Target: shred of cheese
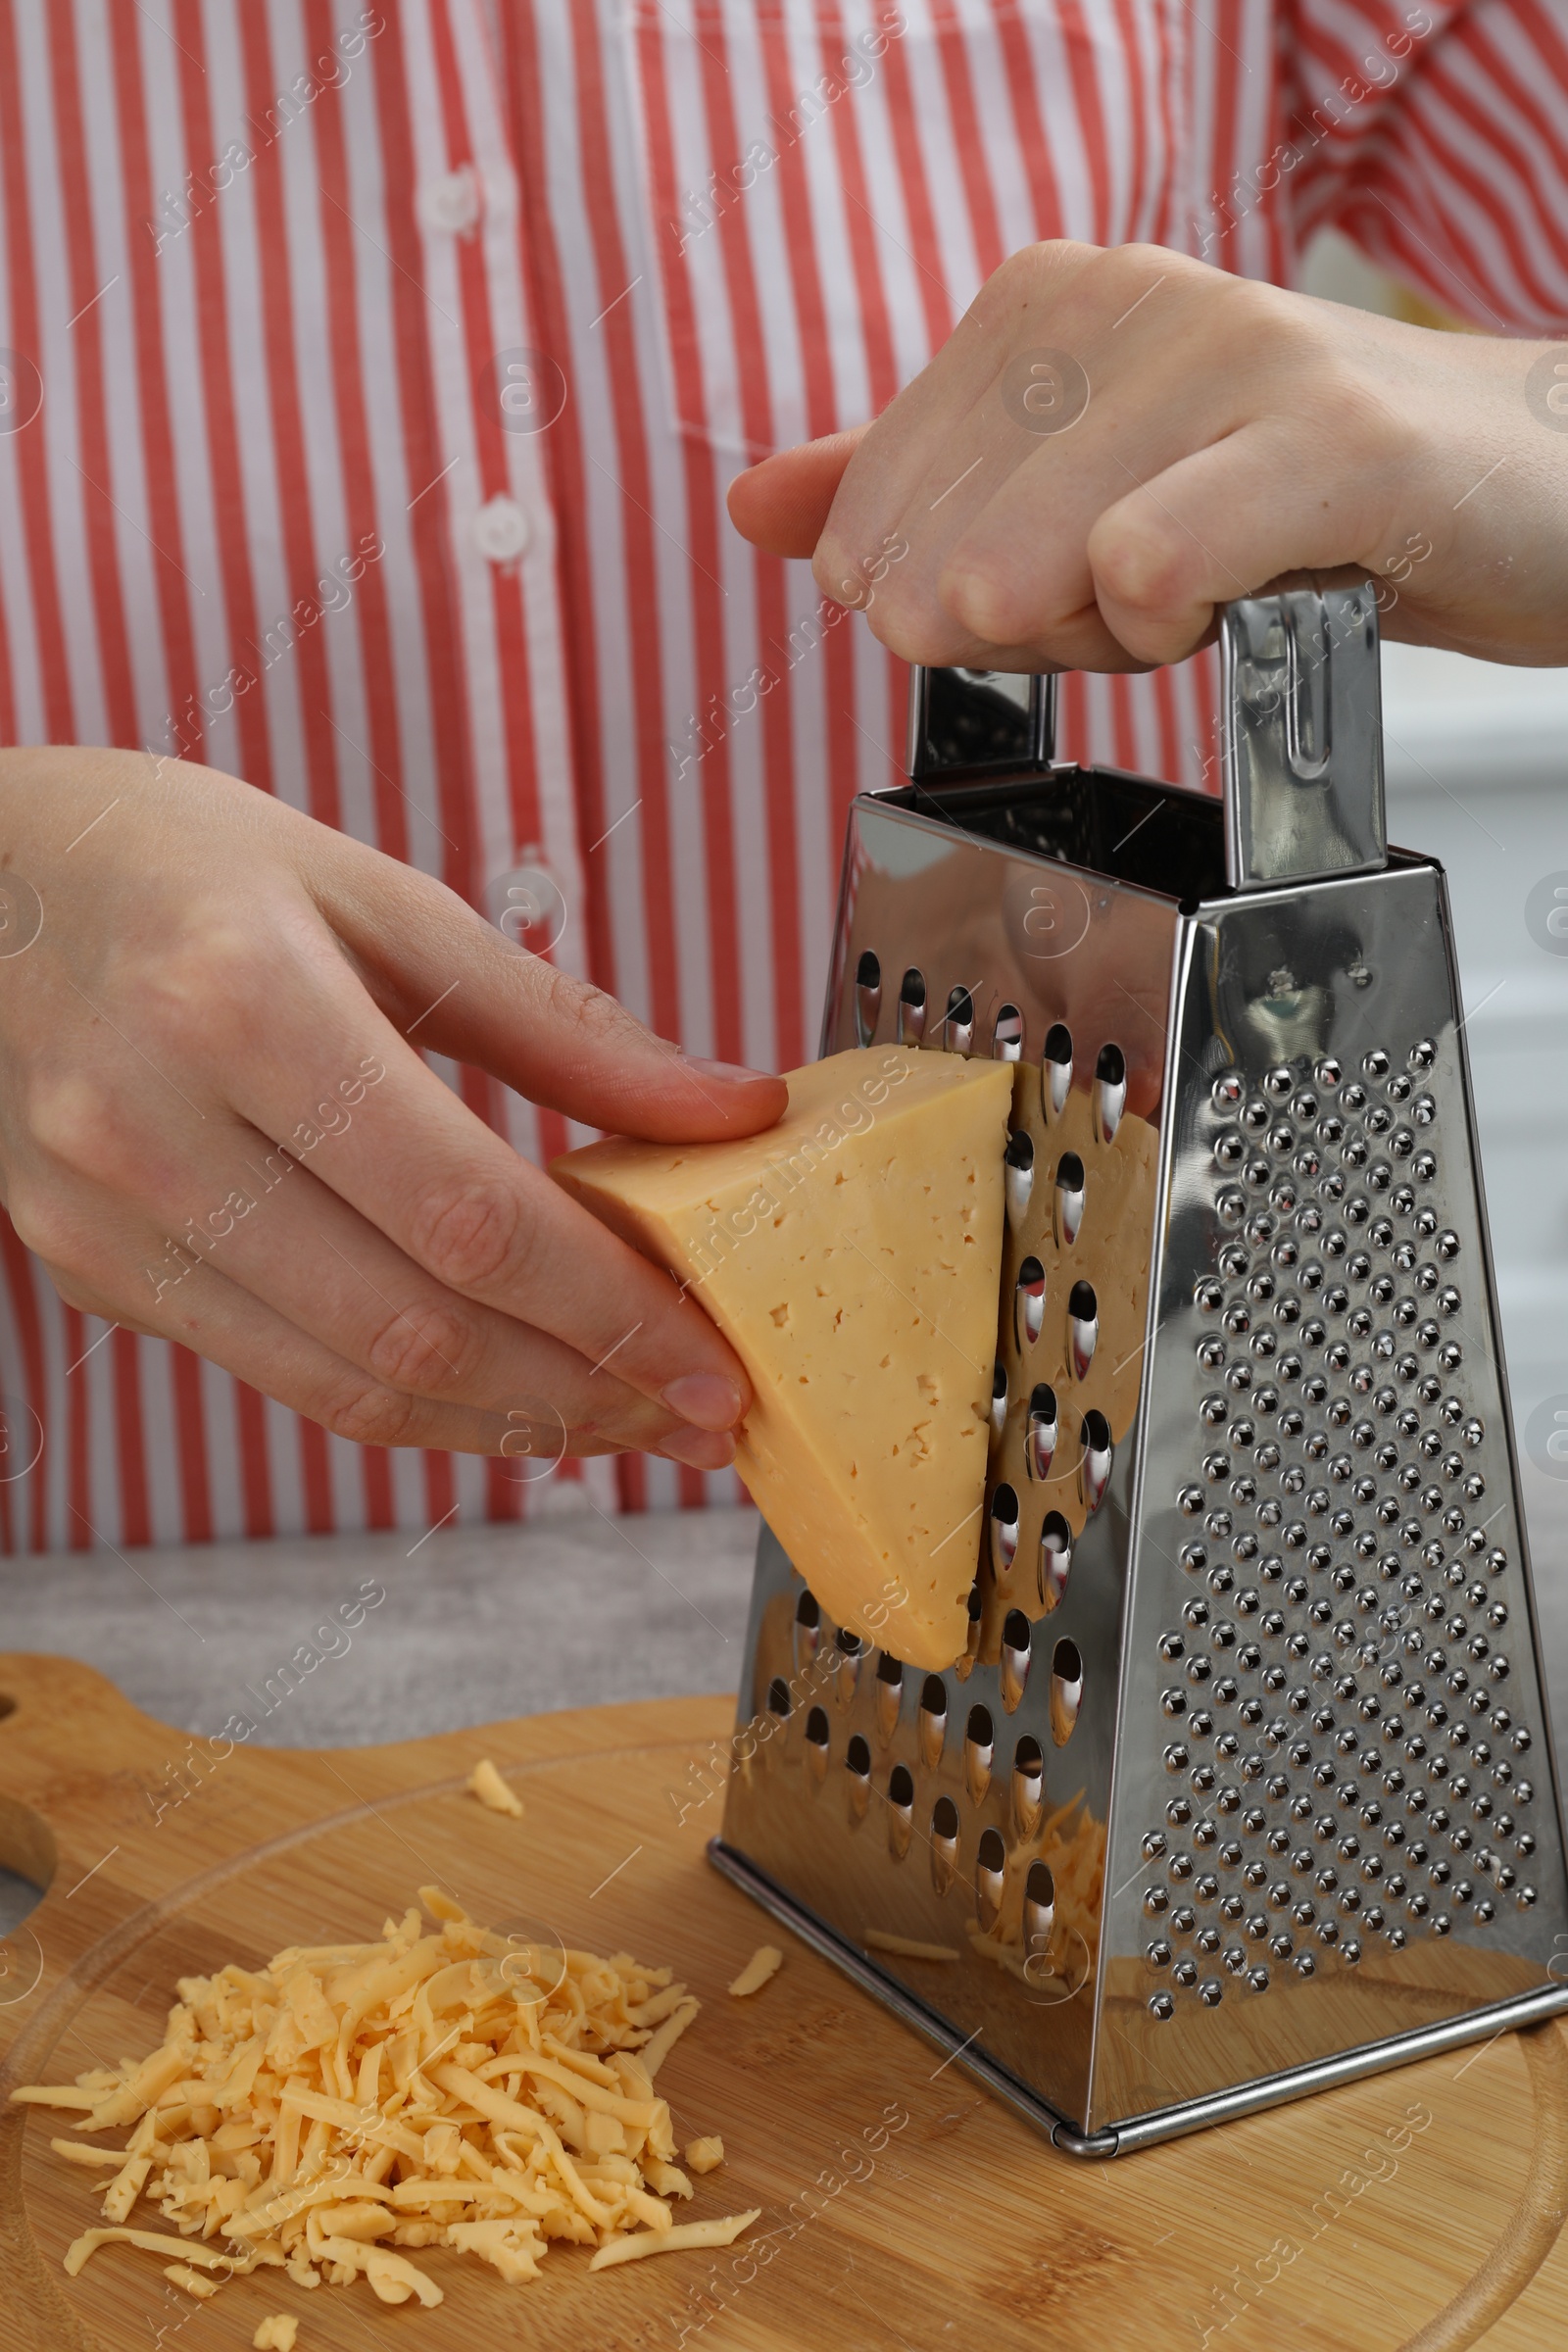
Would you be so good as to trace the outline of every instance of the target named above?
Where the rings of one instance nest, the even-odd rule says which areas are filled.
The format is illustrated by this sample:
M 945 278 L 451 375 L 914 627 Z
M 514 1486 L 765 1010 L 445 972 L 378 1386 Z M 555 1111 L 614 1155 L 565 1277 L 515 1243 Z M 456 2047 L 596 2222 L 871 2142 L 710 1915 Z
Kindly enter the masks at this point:
M 206 2300 L 214 2297 L 220 2291 L 218 2279 L 203 2276 L 184 2264 L 176 2263 L 165 2267 L 163 2276 L 197 2300 Z
M 864 1932 L 860 1940 L 866 1950 L 879 1950 L 895 1956 L 918 1959 L 941 1963 L 957 1961 L 961 1956 L 957 1948 L 908 1937 L 890 1932 L 871 1929 Z
M 724 2154 L 722 2138 L 716 2134 L 692 2139 L 684 2151 L 685 2164 L 691 2171 L 702 2175 L 713 2170 L 723 2162 Z
M 447 1894 L 423 1887 L 419 1900 L 438 1931 L 426 1934 L 418 1905 L 385 1924 L 378 1943 L 284 1949 L 260 1971 L 230 1964 L 210 1977 L 180 1979 L 161 2050 L 78 2076 L 74 2085 L 24 2085 L 12 2099 L 78 2111 L 77 2132 L 130 2131 L 115 2149 L 53 2141 L 71 2161 L 116 2168 L 100 2192 L 107 2225 L 83 2230 L 64 2256 L 73 2278 L 102 2245 L 121 2242 L 163 2257 L 166 2277 L 196 2297 L 217 2293 L 226 2278 L 275 2266 L 304 2288 L 364 2281 L 380 2303 L 439 2305 L 443 2289 L 408 2254 L 444 2247 L 486 2261 L 509 2284 L 533 2279 L 554 2239 L 588 2244 L 597 2269 L 649 2252 L 728 2245 L 759 2217 L 752 2212 L 676 2226 L 666 2199 L 694 2194 L 678 2164 L 668 2104 L 653 2088 L 658 2067 L 700 2007 L 669 1972 L 618 1955 L 526 1946 L 476 1926 Z M 254 2344 L 291 2352 L 296 2322 L 283 2316 L 262 2322 Z M 698 2173 L 722 2160 L 720 2140 L 693 2141 L 686 2160 Z M 765 1949 L 736 1983 L 763 1982 L 780 1957 Z M 143 2197 L 173 2231 L 129 2225 Z
M 523 1804 L 507 1783 L 493 1762 L 485 1757 L 475 1766 L 467 1781 L 467 1788 L 487 1808 L 520 1819 L 524 1813 Z
M 757 1950 L 741 1972 L 728 1986 L 729 1993 L 736 1997 L 747 1997 L 754 1994 L 766 1984 L 782 1965 L 783 1953 L 775 1947 L 765 1944 Z
M 620 2237 L 603 2245 L 590 2261 L 590 2270 L 603 2269 L 644 2256 L 681 2249 L 726 2247 L 760 2216 L 760 2209 L 754 2209 L 742 2214 L 691 2224 L 677 2225 L 662 2232 L 651 2231 Z
M 99 2149 L 59 2137 L 52 2137 L 49 2144 L 53 2152 L 75 2164 L 102 2168 L 112 2165 L 119 2169 L 123 2161 L 122 2151 L 115 2149 Z
M 252 2338 L 253 2352 L 294 2352 L 299 2323 L 294 2315 L 273 2315 L 263 2318 Z
M 1088 1812 L 1082 1788 L 1048 1816 L 1020 1855 L 1023 1867 L 1012 1874 L 1003 1911 L 990 1930 L 982 1930 L 977 1919 L 968 1924 L 968 1939 L 972 1949 L 1029 1983 L 1035 1982 L 1039 1973 L 1037 1957 L 1025 1952 L 1022 1908 L 1029 1864 L 1036 1858 L 1046 1861 L 1053 1875 L 1057 1935 L 1082 1944 L 1085 1966 L 1097 1948 L 1097 1924 L 1102 1908 L 1106 1856 L 1106 1823 Z

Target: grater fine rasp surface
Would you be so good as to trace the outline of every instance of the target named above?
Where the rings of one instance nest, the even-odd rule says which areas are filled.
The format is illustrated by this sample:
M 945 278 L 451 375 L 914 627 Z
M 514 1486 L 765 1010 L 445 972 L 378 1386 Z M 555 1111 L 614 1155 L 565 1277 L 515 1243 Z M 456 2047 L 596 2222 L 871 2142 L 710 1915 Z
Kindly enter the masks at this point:
M 978 1543 L 967 1655 L 942 1676 L 905 1672 L 891 1608 L 876 1651 L 824 1619 L 809 1575 L 762 1531 L 718 1866 L 1074 2152 L 1106 2155 L 1568 2006 L 1568 1879 L 1489 1254 L 1448 907 L 1441 868 L 1384 843 L 1375 603 L 1371 587 L 1247 600 L 1224 614 L 1225 801 L 1050 759 L 1050 682 L 972 672 L 914 672 L 909 787 L 853 806 L 822 1051 L 874 1042 L 1003 1057 L 1016 1064 L 988 1485 Z

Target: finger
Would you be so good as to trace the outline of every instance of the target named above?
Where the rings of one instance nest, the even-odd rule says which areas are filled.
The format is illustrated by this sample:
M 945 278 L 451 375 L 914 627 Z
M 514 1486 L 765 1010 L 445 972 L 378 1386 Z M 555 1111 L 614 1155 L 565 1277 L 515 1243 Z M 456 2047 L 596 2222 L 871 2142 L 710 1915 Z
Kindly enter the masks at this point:
M 44 1261 L 61 1295 L 74 1304 L 91 1295 L 90 1311 L 121 1327 L 183 1344 L 268 1396 L 354 1443 L 393 1446 L 411 1446 L 480 1453 L 499 1453 L 511 1427 L 506 1415 L 454 1406 L 396 1392 L 310 1337 L 204 1260 L 163 1260 L 161 1243 L 148 1234 L 128 1248 L 127 1256 L 153 1257 L 169 1267 L 165 1290 L 150 1307 L 100 1277 L 85 1284 L 70 1269 Z M 610 1450 L 607 1441 L 590 1439 L 584 1451 Z
M 847 465 L 868 428 L 859 426 L 783 451 L 739 473 L 730 484 L 726 502 L 731 519 L 743 536 L 768 554 L 790 558 L 808 558 L 813 554 Z
M 869 628 L 898 658 L 925 664 L 1037 672 L 1072 668 L 1125 670 L 1147 666 L 1118 642 L 1097 604 L 1085 544 L 1098 505 L 1086 485 L 1087 450 L 1066 451 L 1054 442 L 1025 442 L 1001 408 L 974 413 L 902 514 L 898 530 L 910 551 L 868 608 Z
M 172 1257 L 163 1239 L 149 1234 L 130 1255 L 152 1263 L 173 1301 L 166 1315 L 117 1295 L 112 1280 L 87 1280 L 70 1266 L 40 1260 L 64 1302 L 127 1333 L 180 1341 L 267 1396 L 355 1443 L 431 1447 L 514 1458 L 557 1449 L 556 1459 L 643 1449 L 707 1472 L 728 1467 L 735 1457 L 731 1438 L 674 1423 L 661 1436 L 651 1430 L 623 1436 L 569 1422 L 552 1396 L 545 1367 L 538 1388 L 521 1390 L 505 1411 L 448 1409 L 421 1413 L 413 1409 L 426 1400 L 342 1358 L 330 1344 L 311 1346 L 313 1336 L 225 1275 L 193 1291 L 183 1322 L 179 1315 L 185 1279 L 198 1273 L 217 1277 L 219 1269 L 189 1252 Z M 404 1436 L 374 1434 L 402 1426 Z
M 296 968 L 281 962 L 265 1038 L 251 1034 L 242 1052 L 217 1017 L 212 1051 L 227 1064 L 232 1110 L 299 1160 L 440 1285 L 556 1338 L 683 1420 L 709 1431 L 729 1430 L 750 1404 L 750 1388 L 739 1360 L 703 1311 L 663 1273 L 623 1243 L 474 1116 L 354 989 L 338 960 L 336 978 L 323 971 L 312 987 Z
M 1215 632 L 1218 607 L 1235 598 L 1252 595 L 1287 571 L 1332 572 L 1378 543 L 1388 526 L 1393 495 L 1388 469 L 1374 466 L 1348 474 L 1331 443 L 1323 447 L 1298 416 L 1270 416 L 1182 459 L 1103 511 L 1088 536 L 1087 553 L 1100 612 L 1118 643 L 1152 664 L 1179 661 Z
M 1042 345 L 1053 340 L 1052 318 L 1096 257 L 1096 249 L 1061 241 L 1035 246 L 1013 257 L 988 280 L 945 346 L 871 426 L 847 467 L 816 552 L 813 569 L 822 594 L 845 603 L 841 584 L 895 528 L 907 540 L 911 558 L 898 568 L 896 595 L 906 630 L 913 617 L 911 583 L 937 576 L 930 551 L 945 545 L 975 502 L 974 473 L 982 474 L 981 496 L 991 497 L 1035 442 L 1004 409 L 999 383 L 1017 343 L 1021 320 Z
M 437 882 L 343 841 L 318 895 L 319 909 L 354 956 L 383 1011 L 419 1046 L 487 1070 L 523 1095 L 591 1127 L 660 1141 L 722 1140 L 749 1135 L 775 1123 L 787 1106 L 787 1090 L 780 1078 L 693 1057 L 652 1033 L 614 999 L 520 948 Z
M 1234 360 L 1284 327 L 1218 273 L 1168 254 L 1133 247 L 1102 253 L 1087 248 L 1040 248 L 1013 258 L 985 289 L 1000 304 L 1001 330 L 972 338 L 965 368 L 950 382 L 936 363 L 928 373 L 938 406 L 915 422 L 898 458 L 899 528 L 910 551 L 870 611 L 872 632 L 906 658 L 943 664 L 1127 670 L 1151 665 L 1143 646 L 1122 644 L 1101 607 L 1088 555 L 1088 535 L 1103 512 L 1181 458 L 1234 430 L 1265 395 L 1290 399 L 1289 369 L 1245 368 Z M 874 431 L 847 475 L 817 568 L 826 573 L 825 549 L 877 451 Z M 1042 371 L 1056 398 L 1043 407 L 1031 401 Z M 860 512 L 852 526 L 862 532 L 872 517 Z M 1298 328 L 1291 353 L 1311 339 Z
M 222 1274 L 348 1361 L 393 1390 L 504 1416 L 525 1396 L 547 1396 L 563 1418 L 574 1450 L 591 1436 L 623 1447 L 654 1449 L 685 1425 L 619 1381 L 610 1366 L 596 1372 L 576 1350 L 494 1308 L 463 1298 L 435 1281 L 315 1175 L 252 1131 L 237 1128 L 221 1144 L 221 1164 L 240 1180 L 224 1192 L 209 1178 L 206 1195 L 222 1204 L 188 1223 L 173 1200 L 149 1203 Z
M 1400 481 L 1399 431 L 1389 399 L 1362 393 L 1351 412 L 1330 376 L 1320 323 L 1273 290 L 1241 283 L 1179 257 L 1130 247 L 1097 257 L 1054 308 L 1054 328 L 1080 364 L 1091 396 L 1067 431 L 1044 430 L 1010 477 L 998 481 L 997 411 L 1011 416 L 1007 398 L 976 404 L 969 438 L 953 456 L 981 455 L 948 509 L 948 545 L 904 567 L 871 619 L 890 644 L 909 627 L 905 609 L 938 571 L 933 602 L 950 628 L 943 659 L 980 662 L 985 646 L 1000 649 L 991 665 L 1072 666 L 1125 671 L 1185 659 L 1216 633 L 1218 605 L 1259 590 L 1287 569 L 1331 572 L 1369 554 Z

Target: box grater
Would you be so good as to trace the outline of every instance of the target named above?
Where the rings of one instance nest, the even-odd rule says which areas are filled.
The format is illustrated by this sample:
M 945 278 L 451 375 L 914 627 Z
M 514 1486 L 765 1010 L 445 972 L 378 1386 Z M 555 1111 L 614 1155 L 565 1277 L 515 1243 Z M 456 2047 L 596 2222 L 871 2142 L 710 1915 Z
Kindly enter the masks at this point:
M 912 673 L 908 786 L 854 803 L 821 1050 L 886 1041 L 1016 1062 L 990 1454 L 966 1656 L 941 1676 L 904 1670 L 891 1610 L 878 1651 L 828 1622 L 799 1562 L 762 1530 L 717 1867 L 1075 2154 L 1106 2156 L 1568 2007 L 1568 1907 L 1561 1818 L 1495 1311 L 1447 898 L 1438 864 L 1385 845 L 1376 598 L 1367 585 L 1239 601 L 1222 616 L 1223 799 L 1053 759 L 1053 681 L 958 670 Z

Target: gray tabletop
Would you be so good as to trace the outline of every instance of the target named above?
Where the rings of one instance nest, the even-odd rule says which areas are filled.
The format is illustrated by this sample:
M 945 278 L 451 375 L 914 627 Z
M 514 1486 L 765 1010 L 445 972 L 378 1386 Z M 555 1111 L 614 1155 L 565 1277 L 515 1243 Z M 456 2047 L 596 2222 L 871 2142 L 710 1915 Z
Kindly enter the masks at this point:
M 61 1653 L 98 1667 L 142 1710 L 183 1731 L 216 1734 L 236 1711 L 256 1725 L 253 1745 L 348 1746 L 413 1738 L 515 1715 L 634 1698 L 734 1690 L 738 1686 L 758 1520 L 752 1509 L 608 1518 L 590 1511 L 527 1525 L 442 1529 L 416 1540 L 400 1533 L 22 1558 L 0 1562 L 0 1650 Z M 32 1908 L 37 1891 L 0 1867 L 0 1935 Z M 319 1660 L 301 1674 L 289 1666 L 304 1651 Z
M 255 1722 L 257 1742 L 284 1746 L 350 1745 L 406 1739 L 531 1712 L 642 1697 L 734 1690 L 738 1684 L 758 1518 L 750 1509 L 609 1518 L 591 1511 L 524 1526 L 439 1530 L 414 1543 L 400 1533 L 26 1558 L 0 1563 L 0 1648 L 68 1654 L 100 1668 L 143 1710 L 184 1731 L 216 1733 L 236 1710 Z M 1525 1487 L 1551 1709 L 1560 1757 L 1568 1710 L 1568 1489 L 1525 1465 Z M 337 1613 L 366 1589 L 383 1593 L 348 1633 Z M 303 1673 L 282 1672 L 303 1645 L 319 1661 Z
M 0 1564 L 0 1648 L 65 1653 L 100 1668 L 143 1710 L 182 1730 L 214 1734 L 235 1710 L 257 1722 L 257 1743 L 286 1746 L 352 1745 L 412 1738 L 519 1714 L 643 1697 L 736 1689 L 759 1518 L 751 1509 L 609 1517 L 590 1511 L 523 1526 L 447 1528 L 414 1540 L 406 1532 L 18 1559 Z M 347 1632 L 338 1613 L 369 1588 L 362 1623 Z M 283 1671 L 302 1646 L 320 1660 L 301 1673 Z

